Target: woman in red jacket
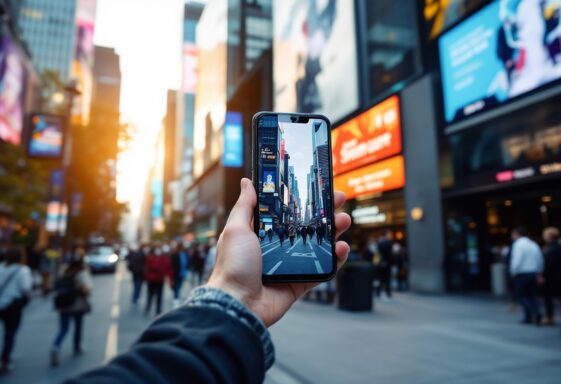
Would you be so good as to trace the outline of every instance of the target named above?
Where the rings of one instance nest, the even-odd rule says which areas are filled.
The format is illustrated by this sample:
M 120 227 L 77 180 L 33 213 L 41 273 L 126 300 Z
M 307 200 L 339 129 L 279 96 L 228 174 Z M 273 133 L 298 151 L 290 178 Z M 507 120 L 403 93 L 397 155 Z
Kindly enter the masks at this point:
M 151 307 L 152 301 L 155 295 L 156 301 L 156 313 L 157 315 L 161 313 L 163 286 L 166 279 L 171 277 L 171 269 L 169 257 L 164 255 L 160 246 L 156 246 L 151 251 L 146 259 L 145 268 L 145 279 L 148 285 L 147 300 L 145 313 L 149 315 Z

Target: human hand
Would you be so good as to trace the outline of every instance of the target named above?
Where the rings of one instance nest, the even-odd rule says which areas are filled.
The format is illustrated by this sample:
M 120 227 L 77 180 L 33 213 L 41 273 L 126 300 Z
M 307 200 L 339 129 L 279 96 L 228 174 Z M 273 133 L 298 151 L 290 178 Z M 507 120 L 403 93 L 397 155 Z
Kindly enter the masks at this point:
M 266 326 L 272 325 L 282 317 L 295 301 L 319 283 L 288 283 L 269 285 L 262 285 L 262 255 L 259 240 L 254 231 L 253 220 L 254 209 L 257 202 L 256 192 L 251 181 L 244 177 L 241 181 L 241 192 L 238 200 L 231 212 L 225 227 L 218 241 L 215 267 L 209 280 L 207 286 L 221 289 L 236 298 L 260 318 Z M 345 213 L 338 213 L 335 217 L 336 239 L 349 228 L 351 221 L 350 216 Z M 335 248 L 338 269 L 346 260 L 350 249 L 348 244 L 343 241 L 336 241 Z M 339 208 L 345 200 L 343 192 L 336 192 L 334 197 L 335 209 Z

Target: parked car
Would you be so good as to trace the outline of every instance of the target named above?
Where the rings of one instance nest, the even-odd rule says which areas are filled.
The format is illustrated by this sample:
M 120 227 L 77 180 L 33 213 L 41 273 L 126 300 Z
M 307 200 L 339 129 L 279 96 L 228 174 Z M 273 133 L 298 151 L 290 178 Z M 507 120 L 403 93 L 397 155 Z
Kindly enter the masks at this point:
M 92 272 L 100 272 L 104 271 L 115 272 L 117 264 L 119 257 L 111 246 L 96 246 L 88 250 L 86 254 L 85 260 L 87 264 L 90 268 Z

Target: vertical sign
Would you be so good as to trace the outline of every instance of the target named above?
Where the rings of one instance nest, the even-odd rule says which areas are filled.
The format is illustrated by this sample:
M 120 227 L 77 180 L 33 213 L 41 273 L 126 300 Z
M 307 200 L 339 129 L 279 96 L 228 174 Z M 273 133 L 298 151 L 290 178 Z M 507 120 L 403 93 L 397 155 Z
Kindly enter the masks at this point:
M 242 114 L 238 112 L 227 112 L 226 115 L 224 130 L 224 148 L 222 160 L 222 165 L 225 167 L 239 167 L 243 166 L 243 137 Z

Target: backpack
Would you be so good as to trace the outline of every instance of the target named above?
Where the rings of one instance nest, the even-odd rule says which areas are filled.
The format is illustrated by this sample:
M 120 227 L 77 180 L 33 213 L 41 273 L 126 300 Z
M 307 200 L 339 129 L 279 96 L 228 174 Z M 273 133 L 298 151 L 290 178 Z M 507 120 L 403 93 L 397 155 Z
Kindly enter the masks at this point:
M 74 274 L 66 274 L 57 280 L 55 284 L 55 288 L 54 307 L 58 310 L 72 306 L 77 298 L 78 297 L 76 289 L 75 284 Z

